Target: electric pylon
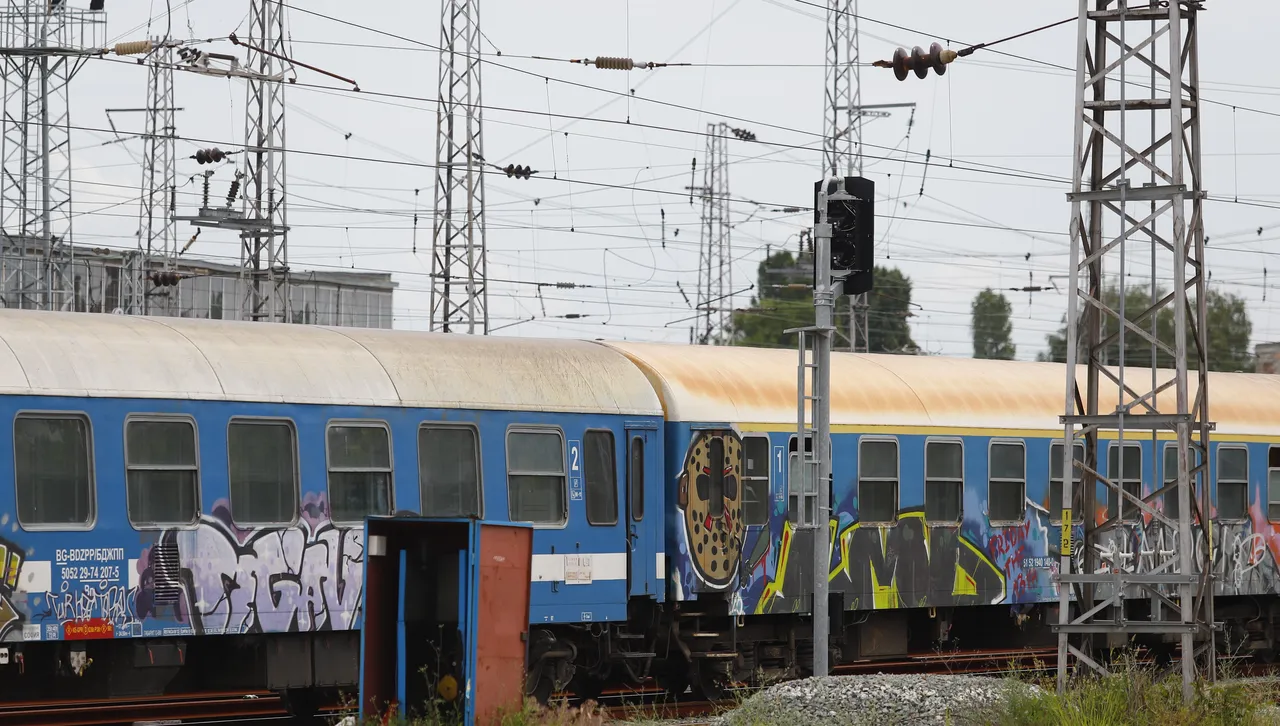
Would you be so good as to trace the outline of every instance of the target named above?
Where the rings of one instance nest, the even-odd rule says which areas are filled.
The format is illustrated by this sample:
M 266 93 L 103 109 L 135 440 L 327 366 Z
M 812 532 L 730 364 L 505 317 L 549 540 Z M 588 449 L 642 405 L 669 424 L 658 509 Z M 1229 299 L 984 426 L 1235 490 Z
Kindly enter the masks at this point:
M 172 269 L 177 257 L 175 210 L 176 148 L 175 98 L 173 72 L 173 51 L 165 39 L 156 44 L 148 69 L 148 91 L 144 137 L 142 187 L 135 268 L 123 275 L 132 288 L 127 296 L 121 295 L 128 305 L 124 312 L 131 314 L 149 314 L 153 306 L 147 292 L 146 273 L 158 266 L 166 270 Z
M 52 310 L 71 309 L 75 301 L 75 284 L 72 268 L 72 195 L 69 102 L 69 82 L 87 59 L 86 49 L 101 47 L 106 18 L 100 3 L 91 3 L 91 10 L 69 8 L 66 3 L 43 0 L 7 0 L 0 7 L 0 50 L 4 71 L 3 129 L 0 148 L 3 167 L 0 178 L 0 306 Z
M 1064 473 L 1062 487 L 1058 678 L 1063 689 L 1071 662 L 1102 670 L 1095 656 L 1109 645 L 1093 636 L 1160 645 L 1164 636 L 1178 636 L 1184 697 L 1191 698 L 1196 675 L 1215 679 L 1213 540 L 1202 528 L 1211 511 L 1206 472 L 1209 460 L 1207 313 L 1197 29 L 1199 2 L 1182 0 L 1130 8 L 1125 0 L 1079 0 L 1071 233 L 1072 243 L 1068 306 L 1065 441 L 1061 454 Z M 1124 463 L 1142 460 L 1141 439 L 1157 450 L 1162 474 L 1144 491 L 1141 469 Z M 1172 315 L 1173 332 L 1160 332 L 1161 312 Z M 1106 517 L 1098 523 L 1098 494 L 1107 494 Z M 1157 435 L 1161 430 L 1175 434 L 1167 446 Z M 1073 537 L 1073 521 L 1083 526 L 1083 538 Z M 1125 309 L 1140 301 L 1139 314 Z
M 243 223 L 241 227 L 241 278 L 245 284 L 245 295 L 242 302 L 242 319 L 272 322 L 291 322 L 290 307 L 286 204 L 286 152 L 284 82 L 286 69 L 284 6 L 281 0 L 251 0 L 248 27 L 246 67 L 252 72 L 247 81 Z
M 437 120 L 436 169 L 430 303 L 430 330 L 488 334 L 487 269 L 484 194 L 479 0 L 443 0 L 440 39 L 440 66 Z
M 824 166 L 827 177 L 862 176 L 862 119 L 859 62 L 857 0 L 828 0 L 824 129 Z M 869 305 L 866 293 L 854 296 L 852 303 L 850 333 L 850 351 L 867 352 L 869 347 L 868 332 Z
M 704 184 L 694 189 L 700 193 L 702 202 L 701 235 L 699 250 L 699 277 L 696 308 L 700 322 L 697 342 L 704 345 L 725 343 L 732 319 L 732 251 L 730 238 L 727 134 L 731 132 L 729 125 L 723 122 L 708 124 Z

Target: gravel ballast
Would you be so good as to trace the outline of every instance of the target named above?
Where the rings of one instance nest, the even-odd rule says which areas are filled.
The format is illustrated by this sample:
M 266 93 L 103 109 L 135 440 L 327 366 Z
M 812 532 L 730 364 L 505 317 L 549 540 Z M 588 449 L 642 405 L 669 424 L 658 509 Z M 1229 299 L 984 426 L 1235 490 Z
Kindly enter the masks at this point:
M 746 700 L 737 708 L 716 719 L 717 726 L 760 726 L 766 724 L 782 724 L 788 726 L 847 726 L 866 724 L 896 724 L 939 723 L 955 725 L 987 723 L 993 708 L 1003 701 L 1011 688 L 1035 688 L 1006 679 L 958 675 L 878 675 L 811 678 L 779 684 L 757 693 Z

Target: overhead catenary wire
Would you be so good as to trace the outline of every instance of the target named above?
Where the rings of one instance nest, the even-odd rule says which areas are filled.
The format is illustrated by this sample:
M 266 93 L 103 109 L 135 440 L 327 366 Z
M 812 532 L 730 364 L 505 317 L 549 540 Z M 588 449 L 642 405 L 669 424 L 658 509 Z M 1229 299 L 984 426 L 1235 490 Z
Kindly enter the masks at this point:
M 637 188 L 637 185 L 630 185 L 629 189 L 630 188 Z M 581 225 L 579 226 L 582 228 L 586 228 L 585 226 Z M 581 170 L 579 170 L 578 173 L 581 173 Z M 935 159 L 937 158 L 936 156 Z M 643 189 L 642 187 L 641 189 Z M 580 211 L 582 211 L 581 209 Z

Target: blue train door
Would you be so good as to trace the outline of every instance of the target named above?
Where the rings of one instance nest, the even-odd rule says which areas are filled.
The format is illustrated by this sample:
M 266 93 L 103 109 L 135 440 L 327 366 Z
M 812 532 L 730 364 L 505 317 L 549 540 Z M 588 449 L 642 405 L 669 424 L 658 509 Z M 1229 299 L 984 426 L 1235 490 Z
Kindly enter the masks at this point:
M 628 570 L 628 595 L 633 596 L 653 594 L 650 585 L 658 577 L 655 535 L 649 521 L 662 513 L 645 511 L 648 487 L 661 476 L 652 457 L 655 452 L 656 431 L 651 428 L 635 428 L 627 427 L 626 507 Z

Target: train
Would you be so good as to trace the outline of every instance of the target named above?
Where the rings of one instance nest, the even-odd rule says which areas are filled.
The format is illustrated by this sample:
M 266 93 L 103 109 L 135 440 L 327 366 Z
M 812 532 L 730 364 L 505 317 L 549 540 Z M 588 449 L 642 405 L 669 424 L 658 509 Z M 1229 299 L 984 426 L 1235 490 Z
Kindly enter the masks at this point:
M 734 683 L 764 683 L 807 675 L 815 647 L 827 647 L 832 664 L 897 656 L 922 649 L 1041 646 L 1056 642 L 1062 504 L 1064 367 L 1058 364 L 897 355 L 833 353 L 830 391 L 831 515 L 819 522 L 818 483 L 799 462 L 813 442 L 796 440 L 798 353 L 788 350 L 500 337 L 173 318 L 2 310 L 0 322 L 0 421 L 12 429 L 0 451 L 0 685 L 4 701 L 234 690 L 279 692 L 298 714 L 358 684 L 365 521 L 369 517 L 459 517 L 533 524 L 527 689 L 541 701 L 560 691 L 592 698 L 611 685 L 654 681 L 669 691 L 715 698 Z M 1214 432 L 1207 479 L 1211 490 L 1217 613 L 1233 649 L 1274 656 L 1280 598 L 1280 377 L 1240 373 L 1211 373 Z M 1171 437 L 1125 438 L 1123 457 L 1116 432 L 1102 432 L 1096 459 L 1134 495 L 1156 494 L 1172 476 Z M 1131 567 L 1139 559 L 1177 556 L 1145 513 L 1127 517 L 1096 547 L 1103 567 Z M 814 576 L 829 578 L 831 639 L 819 645 L 812 638 Z M 820 526 L 831 532 L 829 566 L 815 574 L 814 537 Z M 1099 486 L 1096 522 L 1116 505 Z M 1156 496 L 1151 505 L 1169 514 L 1176 503 Z

